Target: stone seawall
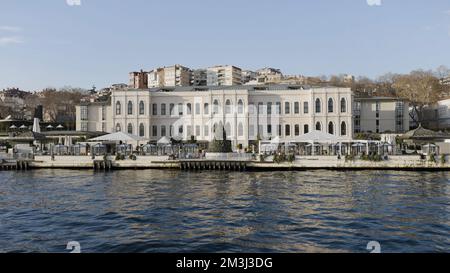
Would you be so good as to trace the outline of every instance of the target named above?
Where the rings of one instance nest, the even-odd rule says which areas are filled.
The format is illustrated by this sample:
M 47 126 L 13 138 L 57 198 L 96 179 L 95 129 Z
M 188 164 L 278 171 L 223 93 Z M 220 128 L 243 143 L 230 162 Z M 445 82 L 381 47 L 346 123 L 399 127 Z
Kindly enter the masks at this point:
M 283 163 L 247 161 L 247 169 L 256 170 L 278 170 L 301 169 L 403 169 L 408 169 L 415 170 L 419 169 L 430 170 L 450 170 L 450 164 L 447 157 L 445 165 L 441 163 L 440 158 L 436 158 L 437 162 L 431 162 L 428 160 L 421 160 L 419 156 L 390 156 L 388 160 L 379 162 L 366 161 L 360 160 L 349 161 L 344 159 L 339 159 L 334 156 L 298 156 L 294 162 L 290 163 L 285 162 Z M 61 168 L 90 169 L 94 169 L 94 160 L 103 160 L 103 156 L 93 159 L 89 156 L 55 156 L 53 160 L 50 156 L 36 156 L 34 161 L 29 164 L 30 168 Z M 163 168 L 181 168 L 180 161 L 171 161 L 165 156 L 137 156 L 136 160 L 127 159 L 125 160 L 117 160 L 113 157 L 106 158 L 111 161 L 113 169 L 140 169 Z M 224 163 L 230 160 L 224 159 Z

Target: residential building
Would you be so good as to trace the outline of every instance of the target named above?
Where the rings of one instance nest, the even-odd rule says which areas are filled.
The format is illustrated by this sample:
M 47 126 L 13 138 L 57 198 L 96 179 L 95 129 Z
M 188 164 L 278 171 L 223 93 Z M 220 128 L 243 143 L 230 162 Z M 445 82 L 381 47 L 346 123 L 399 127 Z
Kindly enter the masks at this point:
M 258 76 L 258 73 L 250 70 L 243 70 L 242 73 L 242 84 L 248 84 L 250 82 L 254 82 Z
M 443 85 L 450 85 L 450 76 L 447 77 L 443 78 L 440 80 L 440 83 Z
M 342 81 L 345 83 L 351 83 L 355 82 L 355 76 L 347 74 L 346 74 L 342 76 Z
M 228 65 L 218 66 L 211 67 L 207 69 L 207 86 L 225 86 L 242 85 L 242 70 L 236 66 Z
M 355 98 L 353 111 L 354 119 L 354 126 L 355 133 L 369 132 L 374 133 L 403 133 L 408 131 L 410 119 L 409 114 L 409 104 L 403 100 L 389 97 L 370 97 L 364 98 L 358 97 L 360 98 Z
M 172 66 L 154 69 L 154 70 L 148 73 L 148 88 L 161 87 L 186 86 L 190 86 L 192 79 L 192 71 L 188 68 L 178 64 Z
M 148 88 L 148 72 L 144 72 L 142 69 L 140 72 L 133 72 L 129 73 L 129 79 L 130 77 L 129 86 L 130 88 L 139 89 L 143 89 Z
M 113 127 L 111 123 L 112 119 L 112 109 L 110 99 L 105 101 L 96 101 L 82 102 L 76 106 L 76 130 L 84 132 L 111 132 L 111 128 Z
M 206 86 L 207 84 L 207 70 L 205 69 L 196 69 L 192 71 L 192 81 L 191 85 L 196 86 Z
M 347 88 L 305 88 L 301 86 L 278 85 L 266 86 L 239 86 L 153 88 L 148 90 L 112 90 L 110 105 L 106 105 L 106 121 L 99 119 L 100 107 L 97 103 L 83 104 L 77 107 L 77 130 L 99 130 L 98 124 L 105 124 L 107 132 L 122 131 L 148 138 L 152 141 L 156 141 L 165 136 L 189 140 L 193 137 L 199 141 L 213 141 L 216 128 L 224 128 L 228 139 L 233 142 L 233 147 L 241 143 L 245 148 L 253 141 L 260 139 L 268 140 L 278 136 L 289 141 L 295 141 L 295 137 L 317 130 L 350 139 L 353 137 L 352 109 L 353 97 L 351 90 Z
M 431 106 L 426 107 L 423 111 L 423 119 L 422 124 L 425 128 L 429 129 L 438 130 L 450 130 L 450 99 L 446 99 L 437 102 L 437 103 Z

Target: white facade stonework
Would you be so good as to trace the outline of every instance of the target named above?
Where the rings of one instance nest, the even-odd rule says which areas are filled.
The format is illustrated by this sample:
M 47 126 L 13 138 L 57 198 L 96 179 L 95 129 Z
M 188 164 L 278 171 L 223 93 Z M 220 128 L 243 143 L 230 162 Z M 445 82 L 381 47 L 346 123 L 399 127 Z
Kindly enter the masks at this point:
M 317 130 L 352 139 L 353 135 L 352 110 L 353 99 L 351 90 L 346 88 L 318 88 L 306 89 L 296 86 L 273 86 L 263 87 L 241 86 L 232 86 L 228 87 L 181 87 L 170 90 L 164 89 L 136 90 L 112 90 L 110 113 L 108 117 L 108 125 L 107 132 L 123 131 L 148 138 L 152 141 L 156 141 L 165 136 L 182 139 L 186 141 L 194 138 L 198 141 L 213 141 L 216 128 L 224 128 L 228 139 L 232 141 L 234 145 L 241 144 L 245 147 L 252 141 L 259 139 L 265 140 L 272 139 L 277 136 L 288 141 L 295 141 L 295 137 Z M 98 124 L 91 120 L 89 124 Z M 99 117 L 89 116 L 94 119 Z

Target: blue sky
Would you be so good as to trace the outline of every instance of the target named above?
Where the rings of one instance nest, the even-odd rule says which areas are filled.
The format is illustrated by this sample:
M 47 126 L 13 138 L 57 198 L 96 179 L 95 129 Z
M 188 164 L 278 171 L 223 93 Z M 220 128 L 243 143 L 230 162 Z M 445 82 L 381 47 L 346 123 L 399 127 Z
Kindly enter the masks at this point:
M 0 89 L 13 86 L 28 90 L 35 90 L 47 87 L 71 86 L 89 88 L 94 84 L 100 88 L 116 82 L 128 82 L 128 72 L 179 63 L 192 68 L 205 67 L 218 64 L 234 64 L 246 69 L 255 69 L 268 66 L 282 69 L 285 74 L 322 75 L 346 73 L 376 77 L 386 72 L 404 73 L 417 68 L 431 69 L 441 65 L 450 66 L 450 0 L 383 0 L 381 5 L 368 6 L 367 0 L 224 0 L 220 1 L 212 0 L 81 0 L 81 6 L 70 6 L 63 0 L 0 0 Z

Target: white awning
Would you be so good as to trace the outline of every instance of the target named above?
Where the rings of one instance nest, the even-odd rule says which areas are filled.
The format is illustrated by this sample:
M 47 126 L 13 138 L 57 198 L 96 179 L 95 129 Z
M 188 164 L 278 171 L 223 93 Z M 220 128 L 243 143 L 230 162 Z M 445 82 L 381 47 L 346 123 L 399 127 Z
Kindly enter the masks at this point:
M 146 141 L 147 139 L 137 136 L 122 132 L 118 132 L 114 133 L 102 136 L 95 138 L 89 140 L 93 142 L 98 141 L 107 141 L 116 142 L 120 141 L 124 142 L 131 141 Z
M 350 140 L 346 138 L 330 134 L 320 131 L 312 131 L 312 132 L 305 134 L 295 138 L 294 140 L 289 142 L 300 143 L 310 143 L 314 142 L 321 143 L 333 143 L 346 142 L 350 142 Z
M 171 144 L 171 140 L 166 136 L 164 137 L 163 137 L 156 143 L 159 145 L 169 145 Z

